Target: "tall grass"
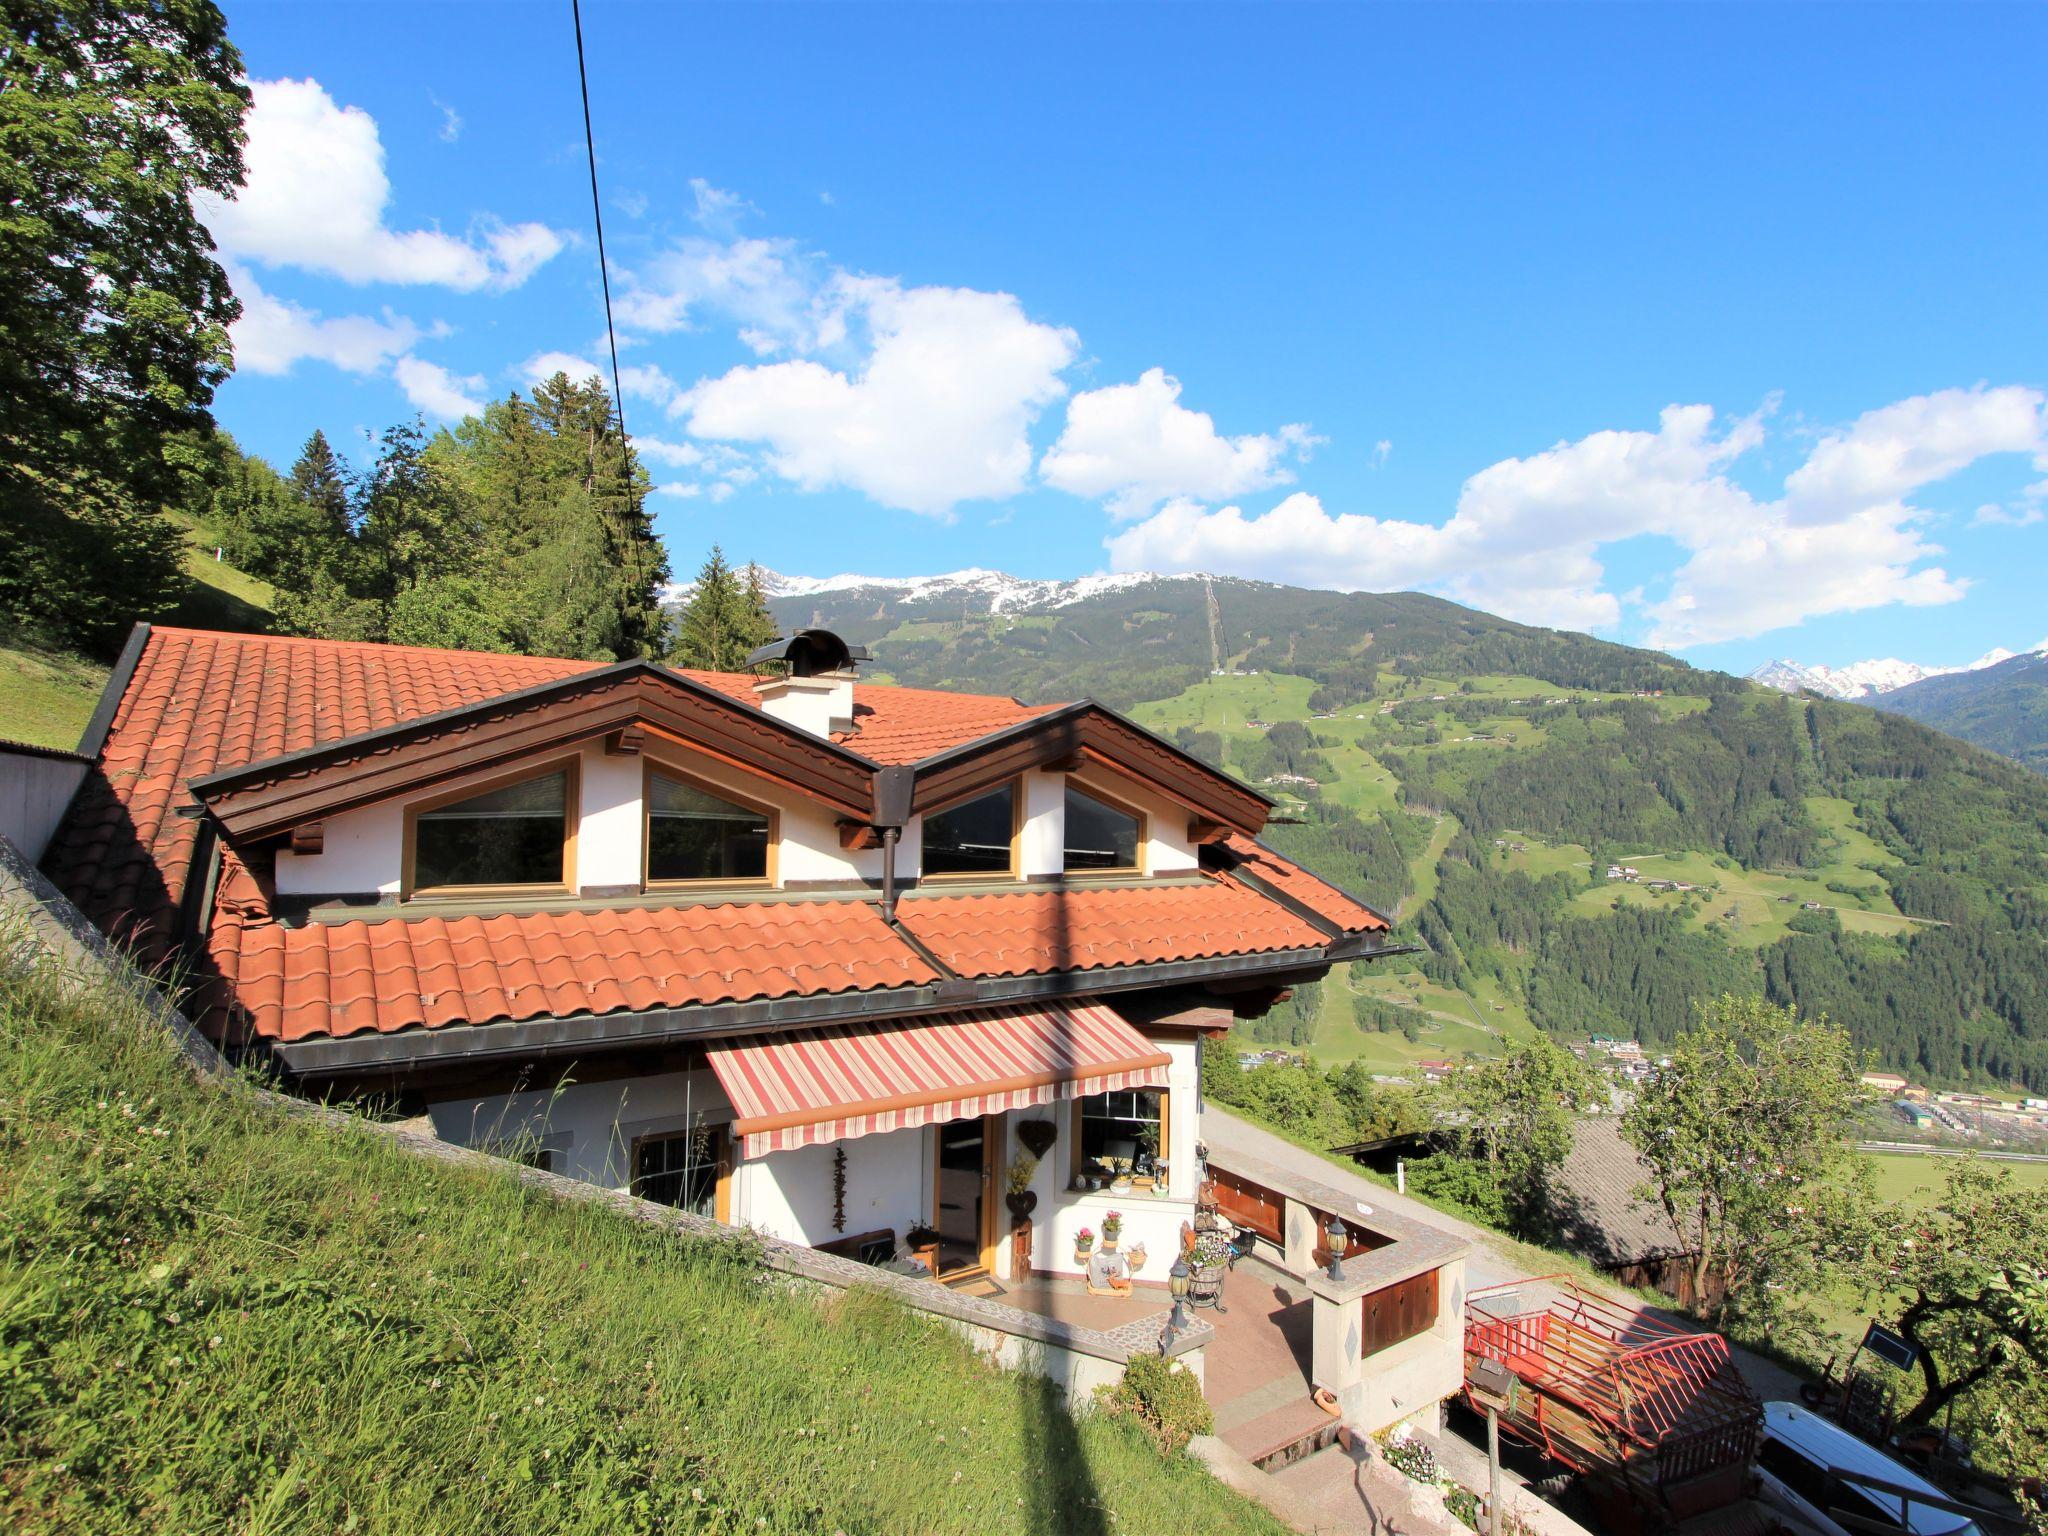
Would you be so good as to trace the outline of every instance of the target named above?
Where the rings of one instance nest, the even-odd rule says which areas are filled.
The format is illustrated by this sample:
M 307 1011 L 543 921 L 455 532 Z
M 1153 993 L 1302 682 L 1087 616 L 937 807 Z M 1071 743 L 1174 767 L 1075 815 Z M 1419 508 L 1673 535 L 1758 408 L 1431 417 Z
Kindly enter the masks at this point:
M 46 963 L 0 961 L 0 1529 L 65 1532 L 430 1533 L 655 1531 L 1167 1533 L 1281 1529 L 1184 1458 L 1162 1458 L 1131 1425 L 1066 1410 L 1046 1382 L 994 1370 L 954 1335 L 870 1292 L 807 1292 L 764 1277 L 741 1241 L 692 1240 L 551 1198 L 483 1170 L 423 1161 L 364 1127 L 324 1125 L 189 1077 L 159 1029 L 114 992 L 66 993 Z

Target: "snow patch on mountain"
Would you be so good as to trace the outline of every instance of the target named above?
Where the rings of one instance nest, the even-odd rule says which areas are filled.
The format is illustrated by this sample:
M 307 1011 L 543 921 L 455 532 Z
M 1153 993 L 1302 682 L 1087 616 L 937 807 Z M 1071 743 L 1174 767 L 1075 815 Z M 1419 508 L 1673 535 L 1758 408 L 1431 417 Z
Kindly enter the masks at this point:
M 2027 653 L 1996 648 L 1964 666 L 1929 666 L 1893 658 L 1871 659 L 1834 667 L 1809 665 L 1783 659 L 1771 660 L 1748 673 L 1748 680 L 1789 693 L 1807 691 L 1842 700 L 1867 700 L 1932 677 L 1983 670 L 2020 654 L 2048 655 L 2048 638 Z
M 766 570 L 762 571 L 763 588 L 769 599 L 798 598 L 839 592 L 872 591 L 909 603 L 941 603 L 970 599 L 985 600 L 990 612 L 1027 612 L 1059 608 L 1100 596 L 1157 583 L 1212 580 L 1267 587 L 1273 584 L 1230 578 L 1212 578 L 1201 574 L 1171 575 L 1149 572 L 1097 574 L 1066 580 L 1027 579 L 980 568 L 970 568 L 931 576 L 882 577 L 845 573 L 824 577 L 793 576 Z M 695 585 L 678 582 L 663 590 L 663 601 L 671 606 L 687 602 Z

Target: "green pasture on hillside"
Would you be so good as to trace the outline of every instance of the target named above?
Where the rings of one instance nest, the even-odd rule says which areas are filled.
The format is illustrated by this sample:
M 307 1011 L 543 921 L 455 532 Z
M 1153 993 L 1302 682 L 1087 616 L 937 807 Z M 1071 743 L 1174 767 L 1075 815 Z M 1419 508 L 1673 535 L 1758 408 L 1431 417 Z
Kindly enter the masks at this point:
M 108 675 L 108 667 L 63 652 L 43 650 L 17 642 L 0 644 L 0 738 L 42 746 L 67 749 L 75 748 L 97 704 Z

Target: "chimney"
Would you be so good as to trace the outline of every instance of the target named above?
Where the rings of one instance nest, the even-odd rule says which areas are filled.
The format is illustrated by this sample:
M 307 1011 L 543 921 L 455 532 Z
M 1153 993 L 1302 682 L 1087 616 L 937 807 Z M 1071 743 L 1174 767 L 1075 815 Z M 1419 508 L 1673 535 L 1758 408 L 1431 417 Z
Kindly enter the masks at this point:
M 749 654 L 749 667 L 768 661 L 783 661 L 786 673 L 764 679 L 755 685 L 758 704 L 764 712 L 815 735 L 827 737 L 853 729 L 855 664 L 869 658 L 865 648 L 850 646 L 829 630 L 809 629 L 775 641 Z

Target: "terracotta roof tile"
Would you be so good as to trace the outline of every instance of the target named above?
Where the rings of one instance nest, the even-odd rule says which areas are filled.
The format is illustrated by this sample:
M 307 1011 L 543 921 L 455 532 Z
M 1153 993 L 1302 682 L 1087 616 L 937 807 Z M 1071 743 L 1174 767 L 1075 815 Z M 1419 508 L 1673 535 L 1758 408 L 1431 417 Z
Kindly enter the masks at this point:
M 968 977 L 1018 975 L 1320 947 L 1326 936 L 1274 902 L 1238 884 L 1207 878 L 1185 883 L 952 896 L 907 895 L 898 907 L 899 920 L 949 968 Z
M 1244 871 L 1298 901 L 1348 932 L 1386 931 L 1390 925 L 1384 917 L 1254 838 L 1234 833 L 1225 839 L 1225 846 L 1238 858 Z
M 192 860 L 198 824 L 176 813 L 190 778 L 321 745 L 596 669 L 600 662 L 159 627 L 152 629 L 116 715 L 107 743 L 44 859 L 53 878 L 101 928 L 134 945 L 145 964 L 165 957 Z M 856 684 L 860 726 L 841 742 L 880 762 L 899 763 L 971 740 L 1039 712 L 1007 698 Z M 756 677 L 687 670 L 683 674 L 752 707 Z
M 278 1041 L 636 1010 L 922 985 L 937 979 L 937 973 L 865 901 L 752 903 L 612 911 L 314 923 L 294 928 L 266 921 L 218 926 L 211 947 L 222 975 L 235 977 L 234 998 L 255 1036 Z

